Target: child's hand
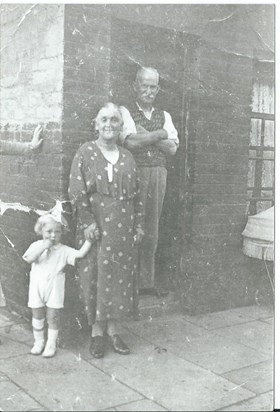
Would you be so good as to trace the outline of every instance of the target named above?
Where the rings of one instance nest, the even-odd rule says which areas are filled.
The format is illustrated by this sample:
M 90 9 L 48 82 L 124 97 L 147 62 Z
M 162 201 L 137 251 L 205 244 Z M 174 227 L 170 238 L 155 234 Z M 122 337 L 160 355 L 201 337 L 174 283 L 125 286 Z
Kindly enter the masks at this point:
M 97 227 L 94 232 L 95 239 L 98 240 L 99 240 L 101 236 L 99 228 Z
M 134 236 L 134 241 L 137 245 L 138 244 L 141 242 L 144 235 L 144 231 L 140 228 L 136 228 L 135 231 L 136 232 Z
M 100 236 L 100 231 L 96 224 L 94 223 L 93 223 L 84 230 L 84 233 L 86 240 L 90 241 L 99 240 L 101 235 Z
M 50 239 L 45 239 L 44 238 L 43 243 L 45 247 L 45 249 L 50 249 L 52 247 L 53 243 Z

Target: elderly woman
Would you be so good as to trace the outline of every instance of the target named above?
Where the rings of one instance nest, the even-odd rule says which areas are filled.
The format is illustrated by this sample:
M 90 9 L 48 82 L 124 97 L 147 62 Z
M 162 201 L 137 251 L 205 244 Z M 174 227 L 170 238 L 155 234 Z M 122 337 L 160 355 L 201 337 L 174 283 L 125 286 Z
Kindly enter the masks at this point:
M 81 291 L 89 324 L 92 328 L 90 351 L 93 357 L 99 358 L 104 355 L 104 335 L 105 331 L 115 351 L 121 354 L 129 354 L 129 349 L 118 334 L 116 321 L 124 318 L 133 313 L 133 282 L 136 271 L 136 259 L 137 245 L 141 240 L 143 235 L 142 226 L 142 206 L 138 196 L 139 192 L 136 165 L 130 151 L 116 145 L 117 140 L 122 129 L 123 121 L 118 107 L 112 103 L 107 103 L 98 113 L 95 121 L 98 140 L 85 143 L 78 151 L 73 160 L 70 177 L 69 194 L 76 223 L 76 235 L 77 247 L 84 243 L 84 238 L 97 241 L 96 246 L 78 265 Z

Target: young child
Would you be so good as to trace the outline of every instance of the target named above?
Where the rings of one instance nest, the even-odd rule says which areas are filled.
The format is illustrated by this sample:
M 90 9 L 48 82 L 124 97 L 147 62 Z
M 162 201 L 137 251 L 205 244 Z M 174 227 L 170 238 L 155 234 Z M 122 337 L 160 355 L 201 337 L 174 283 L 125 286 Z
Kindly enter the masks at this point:
M 42 354 L 45 358 L 53 357 L 56 352 L 56 344 L 59 328 L 60 309 L 63 308 L 64 303 L 65 277 L 64 269 L 67 264 L 74 266 L 76 259 L 82 258 L 89 252 L 91 245 L 91 241 L 85 241 L 79 251 L 75 249 L 60 243 L 62 232 L 62 224 L 49 213 L 40 217 L 37 221 L 34 228 L 36 234 L 41 235 L 43 239 L 32 243 L 23 256 L 24 260 L 32 265 L 30 274 L 29 297 L 28 306 L 32 308 L 32 321 L 34 340 L 34 345 L 31 350 L 31 354 L 36 355 Z M 45 316 L 47 317 L 48 329 L 48 336 L 46 346 L 44 338 L 44 330 Z
M 31 142 L 25 142 L 5 141 L 0 139 L 0 155 L 25 155 L 37 150 L 43 142 L 42 133 L 42 126 L 38 125 L 35 130 Z M 2 288 L 0 281 L 0 308 L 6 306 L 6 302 L 4 294 Z M 1 338 L 0 340 L 0 346 L 2 343 Z

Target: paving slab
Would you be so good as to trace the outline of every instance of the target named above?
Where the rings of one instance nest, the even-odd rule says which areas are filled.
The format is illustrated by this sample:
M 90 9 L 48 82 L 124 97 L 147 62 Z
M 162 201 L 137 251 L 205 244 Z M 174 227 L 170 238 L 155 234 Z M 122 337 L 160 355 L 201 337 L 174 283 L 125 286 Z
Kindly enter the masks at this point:
M 20 316 L 14 313 L 9 312 L 7 309 L 5 309 L 1 308 L 0 324 L 0 328 L 17 323 L 26 323 L 26 321 Z
M 214 372 L 220 374 L 244 367 L 267 360 L 271 358 L 271 353 L 262 353 L 249 347 L 247 347 L 236 341 L 230 336 L 219 336 L 216 332 L 210 331 L 192 324 L 179 318 L 176 318 L 171 320 L 167 319 L 163 321 L 154 320 L 150 322 L 146 321 L 132 324 L 129 324 L 129 329 L 140 336 L 143 336 L 156 344 L 159 349 L 165 349 L 182 358 Z
M 118 409 L 112 408 L 103 410 L 104 412 L 115 411 Z
M 271 390 L 270 392 L 263 394 L 257 396 L 251 399 L 246 400 L 239 403 L 223 409 L 221 410 L 225 411 L 258 411 L 264 411 L 266 412 L 273 411 L 273 393 Z
M 259 351 L 272 357 L 273 353 L 274 347 L 273 325 L 264 322 L 258 321 L 254 321 L 254 322 L 232 326 L 221 329 L 216 330 L 216 333 L 223 337 L 230 337 L 233 341 L 247 346 Z
M 214 330 L 216 329 L 243 323 L 250 321 L 252 321 L 252 317 L 249 317 L 244 314 L 231 310 L 226 310 L 228 311 L 217 312 L 205 315 L 201 315 L 191 316 L 186 317 L 186 320 L 197 325 L 205 328 L 209 330 Z
M 167 409 L 157 404 L 156 403 L 146 399 L 142 399 L 144 400 L 134 402 L 124 405 L 117 407 L 116 408 L 117 411 L 143 411 L 141 412 L 148 411 L 166 411 Z
M 148 399 L 159 404 L 170 411 L 176 410 L 193 411 L 201 410 L 206 411 L 211 410 L 228 405 L 235 402 L 252 397 L 253 393 L 239 386 L 202 368 L 180 358 L 167 351 L 158 351 L 152 348 L 144 352 L 135 350 L 135 353 L 128 356 L 123 356 L 112 353 L 108 353 L 102 360 L 91 359 L 90 362 L 102 368 L 105 372 L 121 382 L 136 390 Z
M 5 374 L 1 373 L 1 370 L 0 372 L 0 383 L 3 381 L 7 381 L 8 380 L 9 382 L 9 379 Z
M 270 317 L 274 317 L 274 306 L 272 305 L 267 305 L 263 306 L 259 305 L 252 305 L 254 306 L 249 306 L 241 307 L 233 309 L 232 310 L 245 315 L 245 316 L 250 317 L 256 320 L 257 320 Z
M 3 359 L 13 357 L 20 357 L 20 356 L 25 354 L 26 356 L 30 351 L 30 345 L 29 345 L 8 339 L 6 339 L 1 337 L 2 343 L 0 346 L 0 359 Z
M 260 319 L 262 320 L 260 321 L 264 322 L 268 323 L 272 325 L 274 325 L 275 319 L 274 317 L 271 317 L 267 318 Z
M 225 337 L 221 338 L 217 336 L 213 336 L 210 341 L 206 341 L 203 339 L 198 339 L 185 345 L 179 344 L 175 347 L 170 347 L 171 351 L 179 356 L 215 373 L 220 374 L 251 365 L 270 359 L 270 356 L 259 352 L 243 345 L 234 342 L 231 338 Z
M 273 389 L 273 366 L 272 359 L 268 361 L 259 363 L 254 365 L 227 373 L 222 376 L 226 378 L 231 381 L 244 387 L 257 394 L 263 393 Z
M 111 409 L 105 409 L 104 412 L 107 411 L 105 412 L 109 411 L 107 412 L 111 411 L 115 411 L 118 409 L 114 408 L 109 408 Z
M 29 408 L 28 412 L 44 412 L 49 410 L 41 407 L 40 408 L 30 409 Z
M 144 320 L 140 322 L 136 322 L 127 324 L 128 329 L 139 336 L 144 337 L 151 342 L 155 342 L 162 345 L 162 342 L 166 342 L 183 341 L 189 342 L 199 337 L 205 337 L 205 340 L 211 336 L 211 332 L 207 331 L 203 327 L 195 325 L 189 322 L 184 318 L 176 316 L 167 316 L 169 317 L 158 319 L 157 317 L 156 319 Z
M 45 359 L 40 356 L 29 355 L 21 358 L 19 363 L 17 357 L 0 362 L 0 370 L 7 375 L 19 386 L 46 408 L 50 410 L 81 410 L 98 411 L 102 409 L 111 408 L 118 404 L 127 403 L 132 401 L 142 399 L 140 395 L 106 374 L 94 367 L 89 363 L 77 358 L 74 354 L 61 349 L 53 359 Z
M 39 403 L 38 403 L 27 394 L 19 387 L 9 380 L 0 381 L 0 394 L 1 392 L 0 401 L 0 410 L 5 411 L 30 411 L 35 409 L 42 410 L 42 408 Z
M 89 353 L 89 331 L 76 333 L 76 337 L 65 342 L 65 347 L 71 352 L 59 349 L 56 357 L 50 360 L 29 355 L 30 343 L 33 339 L 31 329 L 22 324 L 22 318 L 16 318 L 11 322 L 6 318 L 0 329 L 1 338 L 4 343 L 0 347 L 0 385 L 4 382 L 9 382 L 9 378 L 28 396 L 37 400 L 42 406 L 36 405 L 25 410 L 31 411 L 56 410 L 168 410 L 203 411 L 222 410 L 272 410 L 270 409 L 256 409 L 255 399 L 257 394 L 271 389 L 272 355 L 270 342 L 273 329 L 274 318 L 268 310 L 249 309 L 250 316 L 244 311 L 233 310 L 195 317 L 191 316 L 165 315 L 159 318 L 150 316 L 148 320 L 123 322 L 120 326 L 120 334 L 131 349 L 130 356 L 122 356 L 114 353 L 108 343 L 104 359 L 93 359 Z M 267 405 L 269 395 L 260 398 L 261 405 Z
M 11 339 L 20 342 L 25 342 L 30 344 L 33 342 L 33 338 L 31 329 L 25 324 L 14 324 L 12 325 L 6 325 L 5 327 L 1 327 L 0 330 L 0 336 L 2 340 Z

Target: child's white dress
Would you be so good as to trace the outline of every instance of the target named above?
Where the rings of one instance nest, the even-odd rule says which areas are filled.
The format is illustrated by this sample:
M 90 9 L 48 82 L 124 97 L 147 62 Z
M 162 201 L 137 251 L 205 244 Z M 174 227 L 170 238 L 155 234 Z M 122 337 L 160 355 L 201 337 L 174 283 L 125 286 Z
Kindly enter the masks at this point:
M 32 308 L 39 308 L 45 306 L 58 309 L 63 308 L 64 304 L 65 278 L 65 274 L 64 269 L 67 264 L 74 266 L 78 250 L 59 243 L 51 248 L 50 250 L 45 250 L 31 266 L 29 292 L 29 297 L 28 306 Z M 39 241 L 32 243 L 23 256 L 24 258 L 36 248 L 39 242 L 43 242 L 43 240 L 39 240 Z

